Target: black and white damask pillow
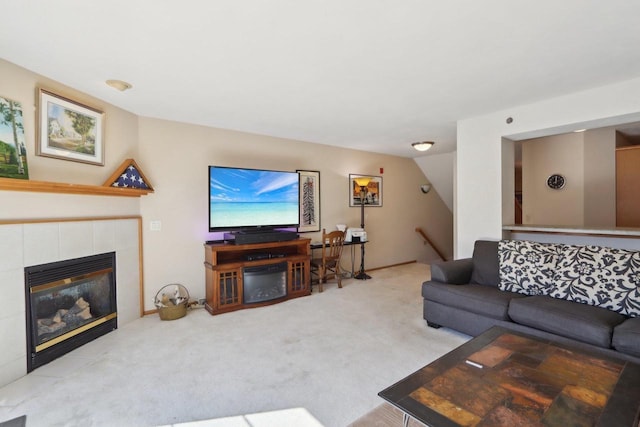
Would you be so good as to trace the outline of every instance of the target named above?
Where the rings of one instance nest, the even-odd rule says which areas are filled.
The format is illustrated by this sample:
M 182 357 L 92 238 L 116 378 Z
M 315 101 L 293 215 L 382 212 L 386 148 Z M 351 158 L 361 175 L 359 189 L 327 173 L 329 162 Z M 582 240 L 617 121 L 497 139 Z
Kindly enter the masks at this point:
M 640 252 L 594 246 L 565 245 L 563 256 L 559 263 L 549 295 L 554 297 L 606 308 L 630 316 L 640 316 Z
M 564 245 L 560 244 L 548 244 L 519 240 L 504 240 L 499 242 L 498 246 L 500 282 L 499 289 L 506 291 L 515 292 L 530 295 L 548 295 L 553 285 L 553 280 L 557 263 L 561 256 Z

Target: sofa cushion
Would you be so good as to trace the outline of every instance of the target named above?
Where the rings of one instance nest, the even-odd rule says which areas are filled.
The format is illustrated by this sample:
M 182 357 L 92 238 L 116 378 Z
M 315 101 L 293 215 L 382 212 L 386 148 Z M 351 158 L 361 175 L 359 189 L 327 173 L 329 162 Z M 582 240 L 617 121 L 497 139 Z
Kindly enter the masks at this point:
M 545 296 L 532 296 L 513 300 L 509 304 L 508 315 L 514 322 L 548 332 L 607 348 L 611 347 L 613 328 L 623 322 L 627 318 L 621 314 L 606 309 Z
M 467 284 L 469 283 L 473 268 L 473 261 L 469 258 L 439 262 L 433 262 L 430 266 L 431 280 L 444 283 L 457 284 Z
M 564 245 L 563 255 L 559 261 L 552 285 L 548 295 L 559 298 L 605 308 L 630 316 L 640 316 L 640 252 L 605 247 L 593 246 Z
M 499 282 L 498 242 L 496 241 L 477 240 L 474 245 L 474 249 L 472 257 L 473 267 L 470 283 L 492 286 L 497 286 Z
M 501 320 L 508 320 L 507 312 L 510 299 L 514 298 L 524 297 L 522 295 L 501 291 L 496 287 L 491 287 L 483 285 L 471 284 L 463 286 L 430 282 L 424 282 L 422 289 L 422 296 L 427 300 L 437 302 L 444 305 L 461 309 L 485 316 Z
M 499 266 L 499 286 L 501 290 L 531 295 L 547 295 L 550 291 L 554 278 L 555 269 L 560 258 L 564 245 L 560 244 L 547 244 L 529 241 L 511 240 L 504 240 L 499 242 L 498 248 Z
M 630 318 L 626 320 L 621 324 L 615 327 L 612 340 L 612 346 L 618 351 L 640 357 L 640 317 L 633 318 Z

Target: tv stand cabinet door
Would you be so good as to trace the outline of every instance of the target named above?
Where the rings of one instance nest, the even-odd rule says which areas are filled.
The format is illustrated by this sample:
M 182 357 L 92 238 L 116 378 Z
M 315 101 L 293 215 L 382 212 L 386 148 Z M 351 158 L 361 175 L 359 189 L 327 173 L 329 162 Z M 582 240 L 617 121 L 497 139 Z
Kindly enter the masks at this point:
M 291 260 L 288 264 L 288 293 L 290 297 L 306 295 L 310 294 L 310 265 L 308 259 L 306 260 Z
M 206 299 L 207 303 L 206 308 L 211 314 L 216 313 L 235 310 L 242 307 L 243 302 L 243 287 L 242 285 L 243 277 L 241 268 L 233 268 L 229 269 L 221 268 L 211 268 L 207 265 L 207 274 Z

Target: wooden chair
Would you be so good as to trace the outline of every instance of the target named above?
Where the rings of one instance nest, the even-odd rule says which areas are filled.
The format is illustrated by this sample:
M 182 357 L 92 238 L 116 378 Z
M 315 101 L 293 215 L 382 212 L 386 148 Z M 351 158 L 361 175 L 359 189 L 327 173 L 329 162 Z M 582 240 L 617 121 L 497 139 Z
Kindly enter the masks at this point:
M 310 263 L 312 274 L 318 275 L 319 292 L 323 292 L 323 283 L 326 283 L 328 276 L 333 274 L 337 280 L 339 289 L 342 287 L 341 280 L 340 262 L 345 236 L 345 232 L 338 230 L 327 233 L 323 228 L 322 237 L 323 246 L 321 250 L 322 258 L 313 258 Z

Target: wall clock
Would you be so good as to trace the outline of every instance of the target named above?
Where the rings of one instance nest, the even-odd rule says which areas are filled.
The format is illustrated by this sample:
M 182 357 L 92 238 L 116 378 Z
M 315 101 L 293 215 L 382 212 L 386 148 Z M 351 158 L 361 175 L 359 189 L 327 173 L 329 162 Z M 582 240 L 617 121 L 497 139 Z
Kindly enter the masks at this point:
M 557 190 L 561 189 L 565 186 L 566 182 L 566 180 L 564 176 L 560 174 L 553 174 L 547 178 L 547 186 L 552 189 Z

